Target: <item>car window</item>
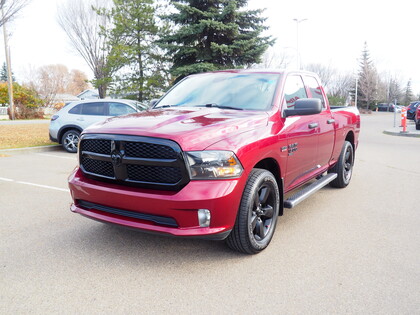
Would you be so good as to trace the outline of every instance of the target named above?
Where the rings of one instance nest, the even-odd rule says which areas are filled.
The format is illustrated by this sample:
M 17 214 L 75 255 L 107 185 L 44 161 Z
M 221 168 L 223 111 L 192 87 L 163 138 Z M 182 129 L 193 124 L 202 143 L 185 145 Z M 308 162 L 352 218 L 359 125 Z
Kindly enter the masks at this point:
M 97 102 L 94 102 L 90 103 L 84 103 L 82 108 L 82 112 L 80 112 L 84 115 L 90 115 L 103 116 L 107 113 L 105 113 L 106 103 Z
M 311 76 L 305 76 L 305 82 L 309 90 L 310 96 L 308 97 L 320 99 L 322 104 L 323 108 L 326 108 L 326 106 L 324 98 L 322 91 L 322 87 L 321 86 L 318 82 L 316 78 Z
M 80 114 L 81 112 L 82 104 L 78 104 L 80 105 L 77 105 L 70 109 L 68 113 L 71 114 Z
M 292 75 L 287 77 L 284 90 L 285 99 L 287 106 L 287 108 L 293 108 L 295 105 L 296 100 L 304 98 L 307 98 L 307 96 L 303 82 L 300 76 L 296 75 Z
M 108 103 L 109 105 L 109 116 L 115 116 L 124 115 L 137 112 L 133 108 L 125 104 L 119 103 Z

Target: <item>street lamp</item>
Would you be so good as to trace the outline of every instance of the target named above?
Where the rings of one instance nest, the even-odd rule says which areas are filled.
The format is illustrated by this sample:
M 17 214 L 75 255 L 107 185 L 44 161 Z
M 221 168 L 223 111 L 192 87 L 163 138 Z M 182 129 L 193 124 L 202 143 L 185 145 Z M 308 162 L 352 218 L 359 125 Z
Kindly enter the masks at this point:
M 297 59 L 296 57 L 297 65 L 297 69 L 300 70 L 300 60 L 299 43 L 299 23 L 300 23 L 307 20 L 306 18 L 304 19 L 296 19 L 296 18 L 292 20 L 296 22 L 296 47 Z

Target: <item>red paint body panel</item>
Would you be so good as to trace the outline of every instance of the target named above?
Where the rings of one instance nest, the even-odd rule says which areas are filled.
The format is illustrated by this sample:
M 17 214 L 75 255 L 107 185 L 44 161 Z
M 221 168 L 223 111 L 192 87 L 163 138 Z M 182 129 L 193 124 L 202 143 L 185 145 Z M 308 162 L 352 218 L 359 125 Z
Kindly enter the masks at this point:
M 211 236 L 228 232 L 233 228 L 245 185 L 249 174 L 255 166 L 262 161 L 272 161 L 278 166 L 279 174 L 273 174 L 285 185 L 279 189 L 285 193 L 298 187 L 326 171 L 336 163 L 346 138 L 351 139 L 357 149 L 360 126 L 360 117 L 356 108 L 341 108 L 331 110 L 322 87 L 316 90 L 325 98 L 325 107 L 321 114 L 306 116 L 294 116 L 283 118 L 283 112 L 286 103 L 282 92 L 286 78 L 290 74 L 306 76 L 314 74 L 303 72 L 277 72 L 283 76 L 278 85 L 271 109 L 267 111 L 235 110 L 212 108 L 175 108 L 155 109 L 132 115 L 112 118 L 86 129 L 83 133 L 130 135 L 174 140 L 183 151 L 216 150 L 226 150 L 234 152 L 245 170 L 238 179 L 212 180 L 192 180 L 179 191 L 163 191 L 131 187 L 93 180 L 86 177 L 78 167 L 69 178 L 69 185 L 74 202 L 70 210 L 93 219 L 148 231 L 156 232 L 178 236 Z M 179 227 L 170 227 L 93 210 L 87 210 L 78 205 L 78 199 L 118 209 L 173 218 Z M 210 227 L 204 228 L 199 226 L 197 215 L 198 209 L 208 209 L 211 213 Z M 235 70 L 229 72 L 248 73 L 253 71 Z M 317 127 L 312 129 L 307 126 L 317 122 Z M 296 145 L 297 151 L 290 150 Z

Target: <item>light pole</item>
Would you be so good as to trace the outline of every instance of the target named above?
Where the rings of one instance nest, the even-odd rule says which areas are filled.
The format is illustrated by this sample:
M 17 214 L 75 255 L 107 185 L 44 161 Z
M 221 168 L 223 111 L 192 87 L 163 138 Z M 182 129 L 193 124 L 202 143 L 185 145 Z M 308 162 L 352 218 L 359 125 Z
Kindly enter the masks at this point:
M 297 65 L 297 69 L 300 70 L 300 60 L 299 43 L 299 23 L 300 23 L 307 20 L 306 18 L 304 19 L 296 19 L 296 18 L 292 20 L 296 22 L 296 51 L 297 55 L 296 59 Z

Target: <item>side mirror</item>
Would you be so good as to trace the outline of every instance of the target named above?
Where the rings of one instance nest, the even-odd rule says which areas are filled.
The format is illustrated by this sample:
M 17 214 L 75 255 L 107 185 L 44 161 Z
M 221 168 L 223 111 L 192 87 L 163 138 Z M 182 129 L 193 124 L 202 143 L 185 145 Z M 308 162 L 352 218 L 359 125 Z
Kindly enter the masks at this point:
M 151 108 L 160 100 L 158 99 L 153 99 L 151 100 L 150 100 L 149 104 L 149 108 Z
M 316 98 L 307 98 L 305 99 L 300 99 L 296 100 L 295 105 L 293 109 L 288 109 L 284 110 L 284 113 L 285 117 L 293 116 L 297 116 L 308 115 L 318 114 L 322 111 L 322 107 L 321 100 Z

